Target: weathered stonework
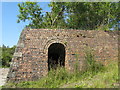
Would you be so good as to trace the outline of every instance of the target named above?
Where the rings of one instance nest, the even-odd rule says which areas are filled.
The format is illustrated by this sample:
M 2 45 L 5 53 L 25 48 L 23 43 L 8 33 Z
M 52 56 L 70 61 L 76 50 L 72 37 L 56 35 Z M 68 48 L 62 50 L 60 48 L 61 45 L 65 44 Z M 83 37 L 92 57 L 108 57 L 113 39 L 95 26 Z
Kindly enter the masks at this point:
M 51 47 L 50 50 L 57 48 L 57 46 L 55 48 L 55 43 L 61 44 L 59 45 L 58 46 L 59 48 L 57 49 L 59 53 L 58 53 L 53 50 L 50 54 L 56 53 L 59 54 L 62 49 L 60 51 L 58 50 L 63 47 L 61 47 L 62 45 L 65 49 L 65 60 L 64 65 L 67 70 L 72 71 L 74 67 L 74 65 L 76 61 L 76 54 L 78 55 L 78 59 L 79 69 L 82 70 L 87 66 L 85 58 L 85 51 L 86 47 L 90 47 L 93 51 L 95 56 L 95 60 L 105 65 L 106 64 L 110 62 L 108 61 L 114 60 L 118 60 L 118 36 L 117 32 L 110 32 L 91 30 L 72 30 L 53 29 L 55 30 L 49 29 L 27 29 L 22 31 L 14 56 L 14 57 L 12 60 L 11 67 L 8 76 L 8 81 L 18 82 L 21 81 L 36 80 L 48 74 L 48 53 L 49 47 Z M 52 49 L 52 45 L 54 44 L 54 46 Z M 63 58 L 63 56 L 60 57 Z

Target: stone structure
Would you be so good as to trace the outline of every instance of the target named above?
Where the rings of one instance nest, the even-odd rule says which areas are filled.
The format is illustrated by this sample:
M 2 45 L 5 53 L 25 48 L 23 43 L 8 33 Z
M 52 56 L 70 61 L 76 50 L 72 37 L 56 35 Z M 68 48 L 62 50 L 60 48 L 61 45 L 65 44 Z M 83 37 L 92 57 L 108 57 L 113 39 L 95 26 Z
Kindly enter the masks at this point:
M 61 67 L 62 66 L 63 66 L 69 71 L 75 70 L 74 69 L 74 68 L 76 61 L 79 66 L 79 70 L 83 70 L 86 66 L 87 67 L 85 56 L 85 52 L 88 47 L 91 48 L 92 51 L 94 55 L 95 60 L 105 65 L 106 64 L 111 60 L 117 60 L 118 58 L 118 36 L 117 32 L 112 32 L 114 31 L 109 32 L 92 30 L 76 30 L 68 29 L 70 30 L 57 29 L 51 30 L 53 29 L 26 29 L 22 31 L 20 38 L 18 42 L 16 50 L 12 61 L 10 70 L 8 76 L 8 81 L 18 82 L 21 81 L 36 80 L 46 75 L 50 69 L 50 67 L 55 68 L 56 68 L 59 63 Z

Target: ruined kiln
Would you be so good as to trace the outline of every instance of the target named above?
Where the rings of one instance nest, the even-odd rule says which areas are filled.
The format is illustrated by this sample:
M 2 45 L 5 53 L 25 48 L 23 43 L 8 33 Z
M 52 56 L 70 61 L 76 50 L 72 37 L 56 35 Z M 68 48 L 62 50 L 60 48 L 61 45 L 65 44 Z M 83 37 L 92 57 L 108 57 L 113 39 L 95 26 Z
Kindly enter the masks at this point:
M 53 29 L 26 29 L 22 31 L 22 32 L 15 51 L 14 56 L 12 60 L 11 67 L 8 76 L 8 81 L 18 82 L 21 81 L 36 80 L 41 77 L 47 75 L 47 74 L 50 69 L 50 67 L 55 68 L 59 64 L 64 67 L 68 70 L 71 71 L 74 69 L 74 65 L 77 59 L 79 67 L 80 71 L 86 67 L 87 67 L 86 61 L 85 58 L 85 51 L 86 47 L 90 47 L 92 50 L 93 51 L 95 60 L 104 64 L 106 64 L 111 60 L 117 60 L 118 56 L 118 46 L 117 33 L 115 32 L 110 32 L 90 30 L 76 30 L 68 29 L 70 30 L 57 29 L 51 30 Z M 77 58 L 76 60 L 76 56 L 77 54 Z

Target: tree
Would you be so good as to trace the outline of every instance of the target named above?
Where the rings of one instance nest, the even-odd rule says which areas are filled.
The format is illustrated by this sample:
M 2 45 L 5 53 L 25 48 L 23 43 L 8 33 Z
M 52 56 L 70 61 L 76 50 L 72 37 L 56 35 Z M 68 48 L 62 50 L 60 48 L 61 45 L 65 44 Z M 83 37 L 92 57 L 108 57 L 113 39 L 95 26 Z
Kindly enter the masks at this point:
M 18 4 L 19 8 L 20 15 L 19 13 L 18 18 L 18 22 L 17 20 L 18 24 L 20 21 L 26 22 L 24 21 L 30 21 L 29 25 L 26 27 L 35 28 L 60 28 L 65 27 L 64 12 L 65 8 L 63 4 L 65 3 L 55 2 L 51 2 L 49 5 L 49 7 L 52 7 L 52 11 L 50 12 L 46 12 L 45 16 L 41 13 L 43 12 L 39 5 L 35 2 L 24 2 L 20 4 Z
M 119 3 L 109 2 L 68 2 L 67 5 L 67 12 L 69 16 L 67 17 L 69 17 L 67 21 L 68 23 L 69 28 L 81 29 L 85 30 L 83 29 L 88 30 L 93 30 L 98 28 L 102 26 L 105 27 L 107 26 L 109 28 L 105 28 L 103 29 L 108 29 L 112 27 L 113 25 L 117 23 L 117 18 L 115 18 L 119 15 L 118 12 L 118 8 L 119 4 L 118 6 Z
M 65 17 L 65 13 L 64 15 L 65 11 L 65 2 L 52 2 L 49 4 L 49 8 L 50 6 L 52 8 L 50 13 L 48 15 L 48 12 L 46 16 L 50 16 L 49 17 L 51 20 L 51 24 L 50 24 L 52 28 L 65 28 L 66 26 Z
M 1 47 L 0 48 L 2 51 L 2 55 L 0 57 L 0 61 L 1 59 L 0 63 L 2 63 L 2 66 L 5 67 L 9 67 L 10 65 L 10 63 L 12 59 L 16 46 L 14 46 L 10 48 L 7 46 L 7 47 L 4 45 Z
M 114 26 L 116 26 L 120 19 L 119 17 L 120 11 L 120 3 L 116 2 L 50 2 L 50 4 L 48 5 L 51 9 L 51 11 L 49 12 L 45 12 L 47 13 L 43 15 L 42 10 L 38 4 L 34 2 L 25 2 L 23 3 L 18 5 L 20 9 L 20 15 L 18 15 L 18 22 L 22 21 L 26 21 L 26 20 L 30 21 L 30 25 L 29 23 L 28 27 L 33 28 L 70 28 L 74 29 L 91 30 L 108 30 Z
M 42 23 L 43 19 L 42 20 L 43 16 L 41 12 L 42 8 L 40 8 L 40 6 L 35 2 L 26 2 L 22 3 L 21 4 L 19 3 L 18 5 L 20 14 L 16 17 L 18 17 L 18 21 L 17 22 L 19 23 L 21 21 L 25 22 L 26 20 L 30 22 L 28 26 L 26 27 L 35 28 L 41 28 L 42 27 Z

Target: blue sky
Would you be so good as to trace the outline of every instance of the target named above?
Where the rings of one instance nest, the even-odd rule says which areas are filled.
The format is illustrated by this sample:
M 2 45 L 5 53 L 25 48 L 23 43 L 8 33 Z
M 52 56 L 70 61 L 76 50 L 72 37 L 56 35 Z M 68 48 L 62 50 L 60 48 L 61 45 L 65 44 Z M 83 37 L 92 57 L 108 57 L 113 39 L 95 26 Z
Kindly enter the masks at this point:
M 17 4 L 21 2 L 2 2 L 2 28 L 0 28 L 0 31 L 2 31 L 2 43 L 1 43 L 0 44 L 0 45 L 3 44 L 7 46 L 13 47 L 11 46 L 16 45 L 19 39 L 20 34 L 25 25 L 29 23 L 26 22 L 16 23 L 17 19 L 17 15 L 19 14 L 19 9 L 17 5 Z M 39 2 L 40 6 L 43 10 L 44 11 L 50 11 L 50 8 L 47 6 L 49 2 Z M 0 6 L 1 8 L 1 3 Z M 0 43 L 1 41 L 0 39 Z

